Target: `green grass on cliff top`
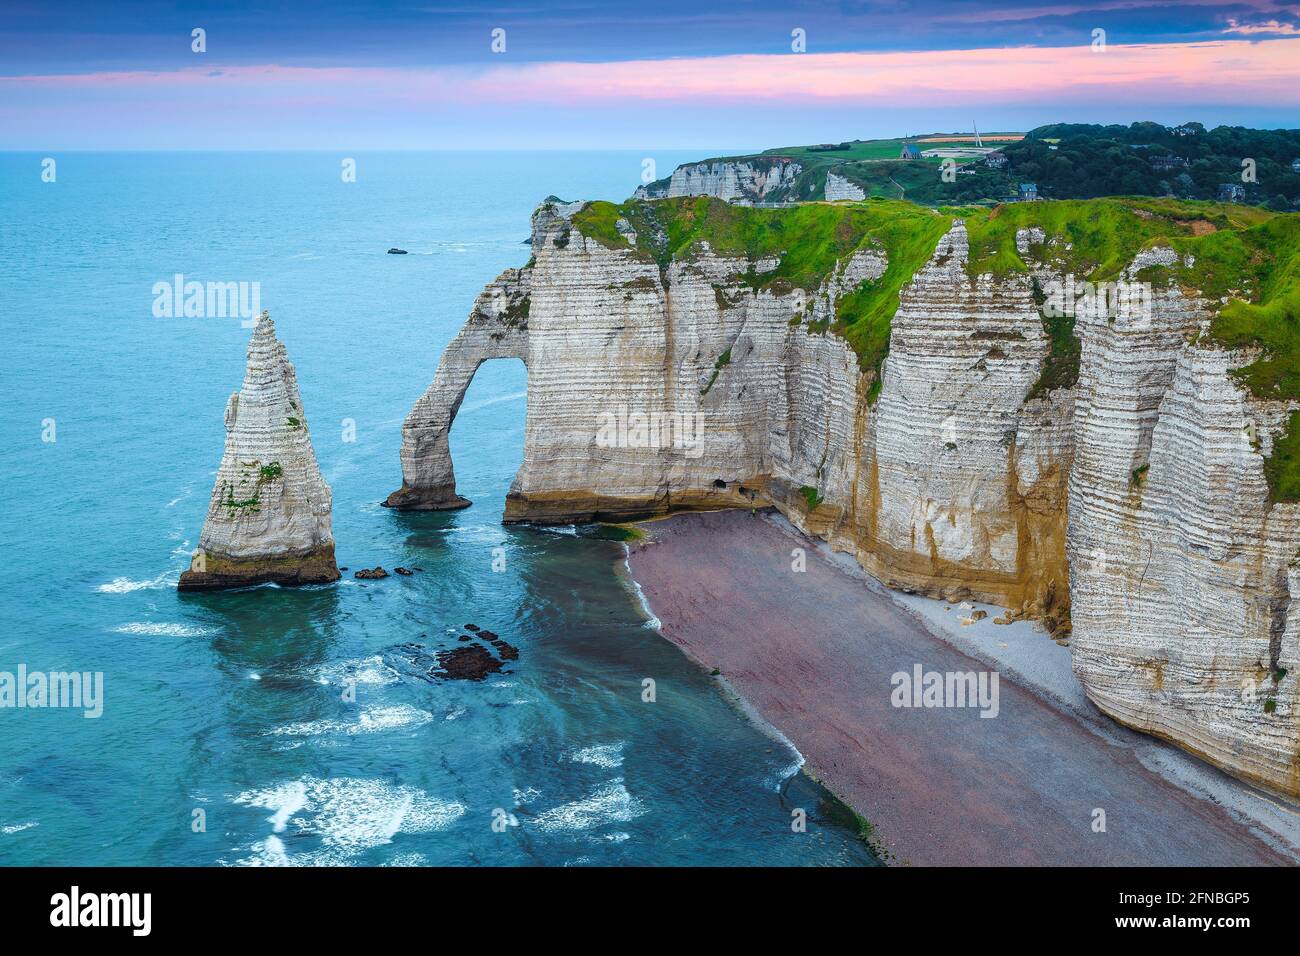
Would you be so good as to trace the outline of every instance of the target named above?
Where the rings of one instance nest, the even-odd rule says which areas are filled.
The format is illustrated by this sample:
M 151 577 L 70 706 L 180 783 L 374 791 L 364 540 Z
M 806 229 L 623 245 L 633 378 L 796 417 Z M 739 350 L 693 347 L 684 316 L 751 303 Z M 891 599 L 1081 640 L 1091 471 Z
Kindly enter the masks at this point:
M 1017 229 L 1035 226 L 1070 245 L 1036 247 L 1036 256 L 1055 261 L 1078 276 L 1097 282 L 1115 279 L 1141 249 L 1159 245 L 1172 247 L 1181 257 L 1192 256 L 1192 264 L 1144 268 L 1138 276 L 1158 289 L 1172 283 L 1206 300 L 1213 314 L 1209 338 L 1230 348 L 1258 347 L 1260 356 L 1234 373 L 1239 383 L 1255 398 L 1300 402 L 1300 214 L 1278 215 L 1254 206 L 1133 197 L 1008 204 L 999 207 L 943 210 L 966 218 L 970 243 L 969 274 L 1027 272 L 1028 266 L 1014 248 Z M 1300 501 L 1300 411 L 1291 415 L 1286 433 L 1276 440 L 1265 470 L 1272 501 Z
M 1184 240 L 1201 238 L 1196 233 L 1247 230 L 1271 219 L 1273 214 L 1256 207 L 1216 203 L 1135 197 L 1005 204 L 993 207 L 945 208 L 946 212 L 966 218 L 970 240 L 969 274 L 991 273 L 998 275 L 1030 270 L 1015 248 L 1015 234 L 1020 228 L 1040 227 L 1048 237 L 1069 243 L 1034 250 L 1037 258 L 1055 260 L 1076 275 L 1096 281 L 1113 280 L 1141 249 L 1154 244 L 1181 245 Z
M 1257 398 L 1300 402 L 1300 214 L 1280 215 L 1252 206 L 1138 197 L 1005 204 L 994 207 L 944 207 L 937 212 L 905 202 L 877 198 L 855 204 L 810 203 L 777 210 L 735 206 L 710 197 L 590 204 L 573 218 L 580 232 L 611 248 L 629 247 L 614 225 L 622 217 L 638 231 L 638 252 L 663 266 L 685 256 L 702 240 L 719 253 L 756 259 L 779 254 L 782 262 L 773 272 L 743 277 L 754 288 L 818 288 L 839 262 L 861 247 L 883 248 L 890 262 L 884 276 L 841 298 L 833 330 L 855 348 L 862 368 L 878 370 L 888 349 L 890 326 L 903 287 L 926 262 L 955 217 L 966 219 L 970 244 L 969 275 L 1029 273 L 1029 266 L 1015 248 L 1017 230 L 1036 226 L 1057 243 L 1038 246 L 1031 253 L 1094 283 L 1115 279 L 1141 249 L 1162 244 L 1192 258 L 1192 264 L 1149 268 L 1139 277 L 1159 288 L 1171 282 L 1206 299 L 1214 312 L 1209 336 L 1226 347 L 1259 347 L 1261 356 L 1235 373 L 1242 386 Z M 1266 470 L 1273 500 L 1300 501 L 1300 414 L 1295 413 L 1286 434 L 1277 440 Z M 658 232 L 665 238 L 656 247 L 646 239 Z
M 840 263 L 861 248 L 881 248 L 888 260 L 887 270 L 879 280 L 866 283 L 839 301 L 834 330 L 854 348 L 863 369 L 878 369 L 888 349 L 890 326 L 903 287 L 928 260 L 941 237 L 951 226 L 952 216 L 904 202 L 877 199 L 857 204 L 812 203 L 776 209 L 737 206 L 709 196 L 647 201 L 635 199 L 619 205 L 594 201 L 573 217 L 573 224 L 581 233 L 610 248 L 630 247 L 615 225 L 623 217 L 637 231 L 637 252 L 664 267 L 674 259 L 688 258 L 705 241 L 717 254 L 743 257 L 752 262 L 771 256 L 781 257 L 777 269 L 757 275 L 752 268 L 741 279 L 754 288 L 779 292 L 797 288 L 812 292 L 818 289 Z M 649 238 L 658 234 L 664 239 L 657 245 Z

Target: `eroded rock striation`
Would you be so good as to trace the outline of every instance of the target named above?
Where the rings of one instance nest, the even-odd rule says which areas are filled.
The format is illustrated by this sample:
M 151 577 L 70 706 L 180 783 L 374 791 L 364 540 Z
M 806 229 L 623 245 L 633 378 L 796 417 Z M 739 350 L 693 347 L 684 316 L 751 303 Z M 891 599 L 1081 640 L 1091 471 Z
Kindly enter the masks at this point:
M 866 198 L 865 190 L 861 186 L 847 178 L 836 173 L 832 170 L 828 170 L 825 178 L 824 193 L 826 201 L 860 201 Z
M 313 451 L 295 373 L 268 313 L 261 313 L 250 339 L 245 377 L 241 390 L 230 397 L 225 414 L 225 447 L 199 543 L 190 569 L 182 574 L 178 586 L 182 590 L 211 590 L 271 582 L 285 586 L 332 582 L 339 578 L 331 529 L 331 491 L 322 476 Z
M 1025 204 L 952 216 L 886 200 L 776 210 L 736 208 L 708 198 L 541 205 L 533 220 L 532 261 L 489 284 L 405 425 L 402 487 L 387 502 L 399 508 L 459 505 L 447 442 L 451 421 L 477 364 L 492 357 L 520 357 L 529 369 L 524 461 L 507 498 L 505 520 L 547 523 L 620 519 L 690 508 L 771 504 L 894 587 L 945 598 L 991 601 L 1038 620 L 1071 645 L 1076 673 L 1096 705 L 1122 722 L 1169 738 L 1235 773 L 1281 791 L 1300 795 L 1300 718 L 1296 704 L 1300 516 L 1280 446 L 1300 405 L 1260 341 L 1271 283 L 1259 263 L 1300 231 L 1295 218 L 1152 200 Z M 1102 279 L 1151 291 L 1131 303 L 1044 293 Z
M 635 198 L 642 199 L 711 196 L 741 204 L 771 202 L 792 198 L 789 194 L 803 170 L 802 164 L 788 157 L 762 156 L 739 160 L 715 160 L 678 166 L 668 178 L 639 187 L 634 194 Z

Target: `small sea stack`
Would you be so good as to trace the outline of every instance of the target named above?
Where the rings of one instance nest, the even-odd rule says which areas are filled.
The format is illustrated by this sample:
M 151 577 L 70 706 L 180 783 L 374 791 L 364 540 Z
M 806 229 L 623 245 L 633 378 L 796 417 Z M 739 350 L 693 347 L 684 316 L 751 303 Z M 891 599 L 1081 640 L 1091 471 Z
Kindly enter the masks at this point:
M 269 582 L 289 586 L 332 582 L 339 579 L 331 527 L 332 496 L 314 454 L 294 370 L 267 311 L 261 313 L 250 339 L 244 385 L 228 401 L 225 414 L 226 444 L 200 539 L 190 568 L 180 576 L 179 590 L 216 590 Z

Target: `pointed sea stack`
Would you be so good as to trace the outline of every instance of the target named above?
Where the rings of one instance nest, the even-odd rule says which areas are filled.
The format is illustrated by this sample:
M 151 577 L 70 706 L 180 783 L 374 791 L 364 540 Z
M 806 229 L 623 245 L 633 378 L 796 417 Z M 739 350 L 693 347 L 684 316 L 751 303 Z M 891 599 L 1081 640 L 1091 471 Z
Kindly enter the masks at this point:
M 230 397 L 225 414 L 226 435 L 225 448 L 200 540 L 190 569 L 181 575 L 179 590 L 213 590 L 271 582 L 286 586 L 333 582 L 339 578 L 331 529 L 332 493 L 322 476 L 313 451 L 293 367 L 266 311 L 258 319 L 249 344 L 246 374 L 241 390 Z

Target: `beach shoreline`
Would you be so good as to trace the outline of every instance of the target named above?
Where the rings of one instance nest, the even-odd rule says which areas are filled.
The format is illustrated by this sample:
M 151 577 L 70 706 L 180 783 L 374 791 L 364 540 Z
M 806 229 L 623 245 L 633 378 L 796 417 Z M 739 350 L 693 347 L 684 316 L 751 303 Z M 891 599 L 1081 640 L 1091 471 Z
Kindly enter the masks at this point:
M 678 515 L 638 525 L 644 536 L 627 543 L 628 576 L 652 625 L 702 667 L 717 671 L 731 693 L 799 751 L 807 772 L 871 825 L 876 852 L 889 862 L 918 865 L 1287 865 L 1300 861 L 1300 807 L 1242 783 L 1164 741 L 1123 728 L 1098 713 L 1070 672 L 1069 652 L 1028 621 L 993 624 L 1002 609 L 978 604 L 956 604 L 891 591 L 863 571 L 850 555 L 834 553 L 772 512 L 719 511 Z M 996 719 L 983 719 L 976 708 L 905 708 L 891 705 L 891 678 L 919 667 L 946 673 L 992 672 L 1000 690 Z

